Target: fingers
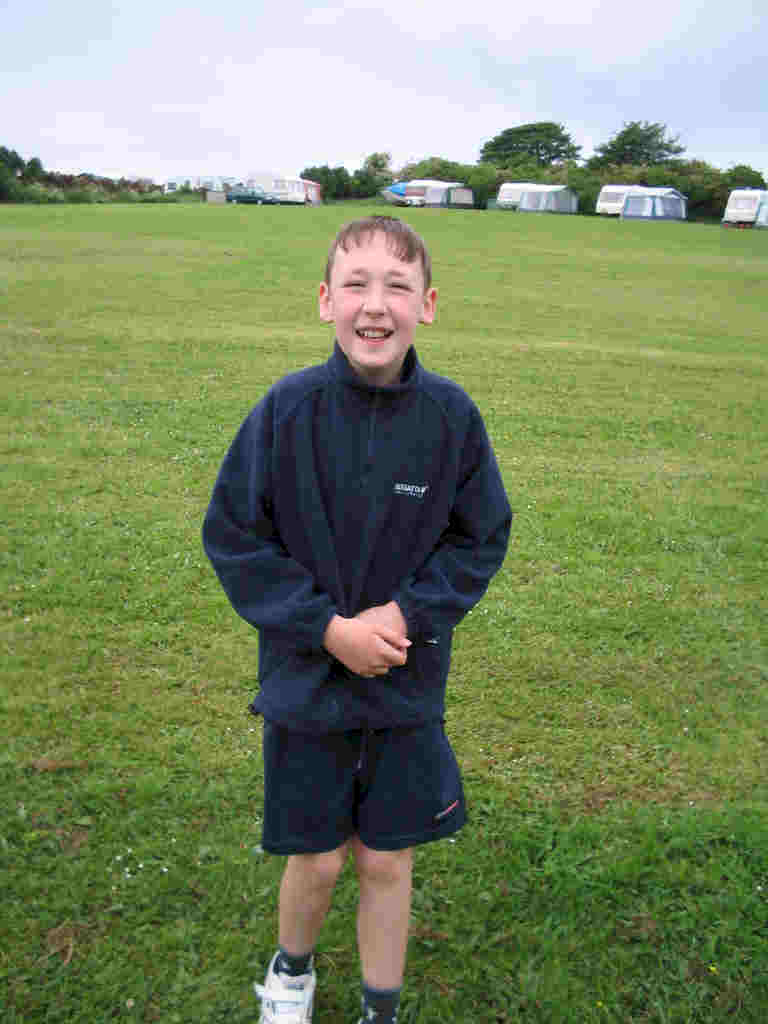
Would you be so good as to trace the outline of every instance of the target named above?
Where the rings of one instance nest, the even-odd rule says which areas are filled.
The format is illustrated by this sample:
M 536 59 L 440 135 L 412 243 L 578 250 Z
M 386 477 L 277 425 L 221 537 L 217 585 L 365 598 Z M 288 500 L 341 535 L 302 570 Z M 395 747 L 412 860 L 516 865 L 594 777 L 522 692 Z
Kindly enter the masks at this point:
M 377 629 L 393 631 L 399 637 L 407 636 L 407 624 L 398 605 L 394 600 L 384 605 L 371 606 L 358 613 L 356 617 Z
M 411 641 L 403 635 L 387 627 L 377 625 L 374 628 L 376 636 L 380 638 L 389 646 L 402 651 L 406 651 L 411 645 Z
M 376 661 L 383 667 L 385 671 L 394 666 L 401 666 L 405 664 L 407 659 L 407 647 L 403 646 L 396 646 L 389 643 L 377 634 L 374 638 L 376 657 Z
M 384 676 L 388 674 L 393 665 L 389 664 L 382 664 L 374 667 L 370 673 L 366 674 L 365 678 L 374 678 L 377 676 Z
M 405 646 L 398 648 L 386 642 L 378 633 L 374 636 L 375 654 L 375 664 L 369 666 L 369 671 L 365 673 L 366 679 L 386 675 L 391 668 L 404 665 L 407 659 L 407 650 Z

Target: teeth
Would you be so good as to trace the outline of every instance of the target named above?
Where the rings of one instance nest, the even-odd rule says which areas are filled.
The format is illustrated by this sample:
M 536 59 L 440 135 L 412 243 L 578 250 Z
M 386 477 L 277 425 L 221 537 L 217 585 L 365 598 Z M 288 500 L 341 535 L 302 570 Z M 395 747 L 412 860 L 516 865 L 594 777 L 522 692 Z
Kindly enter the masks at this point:
M 381 339 L 389 336 L 392 332 L 388 330 L 378 329 L 362 329 L 357 331 L 358 335 L 364 338 L 371 339 Z

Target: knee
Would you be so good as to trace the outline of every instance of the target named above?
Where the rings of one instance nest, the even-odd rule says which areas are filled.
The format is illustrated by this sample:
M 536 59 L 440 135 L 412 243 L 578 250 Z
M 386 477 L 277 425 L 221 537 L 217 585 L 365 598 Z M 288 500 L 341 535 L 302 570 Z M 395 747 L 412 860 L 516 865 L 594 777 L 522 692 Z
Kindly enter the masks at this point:
M 358 841 L 353 847 L 356 871 L 361 882 L 365 881 L 374 884 L 387 886 L 400 884 L 410 879 L 412 867 L 412 851 L 408 849 L 395 851 L 379 851 L 370 849 Z
M 307 854 L 295 855 L 291 859 L 294 863 L 295 870 L 300 871 L 313 887 L 320 888 L 333 888 L 347 860 L 348 852 L 346 845 L 335 850 L 318 854 Z

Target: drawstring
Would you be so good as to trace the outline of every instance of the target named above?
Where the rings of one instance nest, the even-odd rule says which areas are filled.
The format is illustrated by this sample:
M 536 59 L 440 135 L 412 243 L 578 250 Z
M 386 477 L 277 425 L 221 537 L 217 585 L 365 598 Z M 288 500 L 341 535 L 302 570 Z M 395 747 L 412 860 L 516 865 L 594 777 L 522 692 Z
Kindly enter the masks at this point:
M 362 731 L 358 762 L 356 766 L 356 772 L 361 775 L 362 775 L 365 766 L 367 767 L 366 763 L 371 732 L 370 728 L 365 727 Z

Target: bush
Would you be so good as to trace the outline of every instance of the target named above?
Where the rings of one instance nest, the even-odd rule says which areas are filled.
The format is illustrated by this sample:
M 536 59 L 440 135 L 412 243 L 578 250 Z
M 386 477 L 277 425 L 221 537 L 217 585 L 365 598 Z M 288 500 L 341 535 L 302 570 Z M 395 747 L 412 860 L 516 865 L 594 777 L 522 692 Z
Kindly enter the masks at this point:
M 144 203 L 156 203 L 160 204 L 167 203 L 178 203 L 180 200 L 176 194 L 166 194 L 158 192 L 152 192 L 140 196 L 139 202 Z
M 32 182 L 25 184 L 19 183 L 16 192 L 16 201 L 40 204 L 53 203 L 63 201 L 63 195 L 60 190 L 49 188 L 38 182 Z
M 65 190 L 64 195 L 66 201 L 72 203 L 88 203 L 107 202 L 107 197 L 102 191 L 92 188 L 74 188 Z
M 14 173 L 8 168 L 4 164 L 0 164 L 0 201 L 13 201 L 18 199 L 19 184 Z

